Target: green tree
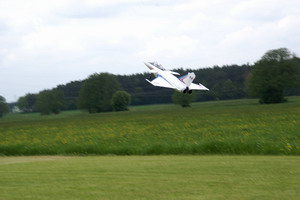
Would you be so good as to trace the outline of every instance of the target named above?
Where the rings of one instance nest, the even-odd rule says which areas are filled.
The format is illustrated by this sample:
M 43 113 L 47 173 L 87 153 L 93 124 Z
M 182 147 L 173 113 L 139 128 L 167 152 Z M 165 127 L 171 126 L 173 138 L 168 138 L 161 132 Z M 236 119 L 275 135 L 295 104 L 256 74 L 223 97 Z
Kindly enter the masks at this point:
M 121 89 L 120 83 L 118 81 L 114 75 L 107 73 L 100 73 L 102 74 L 95 73 L 85 80 L 82 87 L 81 88 L 79 98 L 79 108 L 87 110 L 90 113 L 94 113 L 112 111 L 112 106 L 111 102 L 113 94 L 117 91 Z
M 284 48 L 279 48 L 281 49 L 270 50 L 257 62 L 254 64 L 252 72 L 247 82 L 248 90 L 252 96 L 256 96 L 260 98 L 260 103 L 279 103 L 285 101 L 284 94 L 284 90 L 291 87 L 295 87 L 299 86 L 300 76 L 300 59 L 296 55 L 291 53 L 288 49 Z
M 58 89 L 62 91 L 64 95 L 65 99 L 65 105 L 64 109 L 69 110 L 74 110 L 78 109 L 77 101 L 79 96 L 80 89 L 83 83 L 83 81 L 71 81 L 71 82 L 64 85 L 58 85 L 57 88 Z
M 63 94 L 60 90 L 56 89 L 51 89 L 53 90 L 45 90 L 40 92 L 37 97 L 36 103 L 36 107 L 37 111 L 41 113 L 41 115 L 48 115 L 52 113 L 55 114 L 59 114 L 62 109 L 63 109 L 64 105 L 64 98 Z
M 17 106 L 24 112 L 34 112 L 35 110 L 36 96 L 35 94 L 31 94 L 29 93 L 24 96 L 19 98 L 17 102 Z
M 24 112 L 27 112 L 25 111 L 27 106 L 27 102 L 25 96 L 23 96 L 19 98 L 17 102 L 17 104 L 18 108 Z
M 235 92 L 236 88 L 233 83 L 230 79 L 227 79 L 223 84 L 223 86 L 221 94 L 221 99 L 234 99 L 236 95 Z
M 174 104 L 181 105 L 183 107 L 190 107 L 191 102 L 195 99 L 195 98 L 194 94 L 183 94 L 183 93 L 178 91 L 174 91 L 173 96 L 172 94 L 172 99 L 174 103 Z
M 2 117 L 7 113 L 9 112 L 9 108 L 4 97 L 0 96 L 0 117 Z
M 118 91 L 114 93 L 112 97 L 112 104 L 113 110 L 118 111 L 124 111 L 128 110 L 128 105 L 130 104 L 131 100 L 131 95 L 125 91 Z

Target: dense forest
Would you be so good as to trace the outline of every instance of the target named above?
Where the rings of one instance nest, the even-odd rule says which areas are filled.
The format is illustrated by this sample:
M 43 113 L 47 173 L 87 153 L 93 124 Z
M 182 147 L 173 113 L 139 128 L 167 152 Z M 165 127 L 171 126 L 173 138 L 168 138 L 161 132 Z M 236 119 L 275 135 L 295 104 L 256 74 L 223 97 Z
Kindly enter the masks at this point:
M 195 91 L 196 95 L 196 101 L 205 101 L 219 99 L 234 99 L 243 98 L 247 96 L 244 85 L 244 83 L 251 70 L 251 66 L 246 65 L 240 66 L 234 65 L 232 66 L 228 66 L 220 67 L 216 66 L 212 68 L 199 69 L 195 70 L 189 69 L 186 70 L 182 69 L 174 69 L 173 71 L 179 72 L 182 75 L 192 71 L 196 74 L 196 78 L 193 83 L 200 83 L 204 85 L 210 89 L 210 91 Z M 154 87 L 144 80 L 150 75 L 145 73 L 143 74 L 137 74 L 129 76 L 117 76 L 124 90 L 128 92 L 132 95 L 132 105 L 151 104 L 164 103 L 168 103 L 172 102 L 171 97 L 174 91 L 169 89 L 160 88 Z
M 246 88 L 246 83 L 253 69 L 253 65 L 247 65 L 228 65 L 220 67 L 218 65 L 211 68 L 187 69 L 180 68 L 171 70 L 178 72 L 182 76 L 189 72 L 193 72 L 197 75 L 193 83 L 201 83 L 211 90 L 209 91 L 194 91 L 193 93 L 195 101 L 204 101 L 219 100 L 249 98 L 249 93 Z M 121 89 L 127 92 L 131 95 L 131 105 L 142 105 L 153 104 L 172 103 L 172 97 L 174 90 L 170 89 L 155 87 L 148 83 L 145 79 L 149 77 L 150 73 L 138 73 L 140 74 L 124 75 L 115 75 L 116 79 L 121 84 Z M 59 85 L 55 88 L 51 89 L 60 91 L 64 98 L 64 105 L 63 110 L 73 110 L 78 109 L 78 100 L 81 88 L 86 80 L 80 81 L 73 81 L 63 85 Z M 300 95 L 300 88 L 290 88 L 284 91 L 284 95 L 290 96 L 291 95 Z M 33 94 L 27 94 L 26 97 L 30 99 L 37 95 Z M 34 111 L 34 101 L 31 106 L 27 106 L 32 111 Z
M 220 67 L 218 65 L 211 68 L 187 69 L 180 68 L 171 70 L 180 73 L 180 76 L 184 75 L 189 72 L 193 72 L 197 75 L 193 83 L 201 83 L 211 90 L 209 91 L 193 91 L 193 97 L 195 101 L 208 101 L 215 100 L 238 99 L 250 97 L 246 86 L 255 65 L 228 65 Z M 120 89 L 125 91 L 131 95 L 131 105 L 141 105 L 154 104 L 173 103 L 172 96 L 174 94 L 174 90 L 170 89 L 155 87 L 148 83 L 145 79 L 149 77 L 150 73 L 138 73 L 140 74 L 124 75 L 113 75 L 120 84 Z M 51 97 L 51 91 L 60 94 L 58 100 L 48 100 L 54 105 L 56 103 L 60 104 L 60 109 L 65 110 L 74 110 L 78 109 L 80 92 L 84 84 L 89 78 L 81 81 L 73 81 L 63 85 L 59 85 L 55 88 L 43 91 L 38 94 L 28 94 L 24 97 L 20 97 L 17 104 L 22 111 L 27 112 L 35 112 L 37 108 L 36 103 L 40 101 L 44 102 L 41 93 L 46 95 L 47 91 Z M 300 95 L 300 91 L 299 87 L 289 87 L 283 91 L 285 96 Z M 12 109 L 16 103 L 9 105 Z M 54 111 L 48 111 L 46 112 L 56 112 Z
M 221 99 L 234 99 L 245 98 L 247 97 L 247 93 L 245 89 L 245 82 L 251 71 L 251 65 L 232 65 L 223 67 L 215 66 L 212 68 L 196 69 L 174 69 L 173 71 L 179 72 L 182 75 L 192 71 L 196 74 L 195 83 L 201 83 L 210 89 L 210 91 L 195 91 L 196 101 L 205 101 Z M 149 75 L 149 73 L 139 73 L 141 74 L 125 75 L 116 75 L 116 76 L 122 87 L 122 89 L 131 94 L 131 105 L 161 104 L 162 103 L 172 103 L 172 98 L 173 90 L 169 89 L 154 87 L 145 80 Z M 65 109 L 68 110 L 77 109 L 77 101 L 82 84 L 83 86 L 83 81 L 73 81 L 64 85 L 60 85 L 56 88 L 63 92 L 66 103 Z
M 253 67 L 252 65 L 227 65 L 222 67 L 216 66 L 211 68 L 189 69 L 173 69 L 172 71 L 178 72 L 182 75 L 192 71 L 197 75 L 193 83 L 201 83 L 211 90 L 209 91 L 195 91 L 196 101 L 224 100 L 229 99 L 240 99 L 249 97 L 246 88 L 246 81 Z M 122 87 L 122 89 L 131 94 L 131 105 L 144 105 L 151 104 L 172 103 L 172 95 L 174 91 L 170 89 L 155 87 L 144 80 L 149 77 L 149 73 L 138 73 L 140 74 L 126 75 L 116 75 L 116 76 Z M 68 110 L 77 109 L 77 101 L 83 81 L 73 81 L 64 85 L 60 85 L 56 88 L 62 91 L 65 97 L 66 105 L 65 109 Z M 287 95 L 300 95 L 300 89 L 291 88 L 284 93 Z

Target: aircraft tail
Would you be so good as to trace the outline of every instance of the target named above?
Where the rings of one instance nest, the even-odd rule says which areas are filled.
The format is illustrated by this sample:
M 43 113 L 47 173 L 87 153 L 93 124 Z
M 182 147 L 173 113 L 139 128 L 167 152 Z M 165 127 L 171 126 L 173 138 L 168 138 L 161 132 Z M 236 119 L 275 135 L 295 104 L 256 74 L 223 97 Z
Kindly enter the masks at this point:
M 189 73 L 179 78 L 183 83 L 185 83 L 186 86 L 189 87 L 195 78 L 197 76 L 192 72 L 193 73 Z

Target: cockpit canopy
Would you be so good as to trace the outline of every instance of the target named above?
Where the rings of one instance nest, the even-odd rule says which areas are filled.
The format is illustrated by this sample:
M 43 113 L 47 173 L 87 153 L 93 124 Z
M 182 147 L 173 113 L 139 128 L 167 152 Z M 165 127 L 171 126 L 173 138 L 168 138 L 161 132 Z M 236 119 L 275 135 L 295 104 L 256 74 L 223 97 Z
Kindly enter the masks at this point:
M 166 70 L 166 69 L 162 67 L 162 65 L 156 62 L 149 62 L 150 64 L 164 71 Z

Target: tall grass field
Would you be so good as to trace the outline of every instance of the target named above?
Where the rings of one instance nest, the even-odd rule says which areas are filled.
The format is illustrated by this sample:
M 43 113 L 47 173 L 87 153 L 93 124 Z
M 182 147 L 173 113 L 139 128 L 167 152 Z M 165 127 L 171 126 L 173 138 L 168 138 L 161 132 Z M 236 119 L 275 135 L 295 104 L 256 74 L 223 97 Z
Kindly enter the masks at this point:
M 127 155 L 192 154 L 201 155 L 205 154 L 280 155 L 300 155 L 300 97 L 290 97 L 288 103 L 267 105 L 260 105 L 256 99 L 246 100 L 218 101 L 192 104 L 191 108 L 183 108 L 173 105 L 138 106 L 131 107 L 130 111 L 94 114 L 83 113 L 79 111 L 65 112 L 59 115 L 43 116 L 36 114 L 11 114 L 0 119 L 0 155 L 82 155 L 89 154 L 106 155 L 110 154 L 117 155 Z

